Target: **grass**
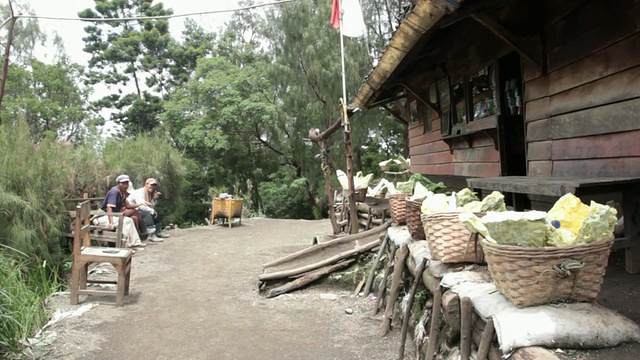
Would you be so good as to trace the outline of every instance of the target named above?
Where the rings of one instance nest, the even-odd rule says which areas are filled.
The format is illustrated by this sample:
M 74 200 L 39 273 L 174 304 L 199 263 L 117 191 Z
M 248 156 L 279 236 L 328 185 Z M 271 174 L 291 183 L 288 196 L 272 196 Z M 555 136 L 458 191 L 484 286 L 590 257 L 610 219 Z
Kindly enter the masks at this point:
M 45 301 L 50 294 L 58 290 L 61 284 L 56 271 L 48 266 L 46 261 L 40 264 L 35 263 L 24 254 L 13 249 L 0 247 L 0 358 L 19 356 L 22 349 L 21 341 L 33 336 L 48 320 L 48 316 L 45 306 Z

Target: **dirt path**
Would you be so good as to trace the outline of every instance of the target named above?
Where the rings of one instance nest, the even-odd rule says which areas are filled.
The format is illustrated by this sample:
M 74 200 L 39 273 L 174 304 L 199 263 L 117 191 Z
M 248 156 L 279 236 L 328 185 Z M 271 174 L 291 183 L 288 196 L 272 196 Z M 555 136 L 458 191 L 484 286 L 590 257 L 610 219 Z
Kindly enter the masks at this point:
M 134 256 L 131 290 L 123 308 L 115 308 L 113 297 L 103 298 L 93 297 L 81 304 L 85 306 L 97 305 L 81 316 L 64 319 L 47 330 L 57 331 L 57 340 L 38 357 L 46 359 L 248 359 L 308 359 L 313 360 L 396 359 L 400 340 L 399 330 L 395 329 L 384 338 L 380 337 L 381 316 L 371 317 L 372 301 L 366 298 L 351 297 L 353 290 L 315 284 L 305 289 L 268 300 L 258 292 L 257 276 L 262 273 L 262 264 L 289 254 L 310 245 L 314 235 L 332 233 L 329 220 L 312 221 L 296 220 L 248 219 L 230 229 L 217 225 L 171 231 L 171 237 L 161 244 L 151 245 Z M 640 322 L 640 307 L 636 303 L 640 292 L 639 275 L 629 275 L 624 270 L 623 253 L 612 257 L 598 302 Z M 567 351 L 558 355 L 564 360 L 634 360 L 640 358 L 640 344 L 627 344 L 616 348 L 587 351 Z M 77 310 L 83 306 L 70 306 L 68 294 L 54 297 L 51 307 L 64 311 Z M 413 359 L 415 353 L 409 333 L 405 350 L 405 359 Z M 353 314 L 347 314 L 346 309 L 353 309 Z
M 319 285 L 267 300 L 257 292 L 257 277 L 262 271 L 262 264 L 310 245 L 314 235 L 332 233 L 329 221 L 248 219 L 231 229 L 217 225 L 171 231 L 171 238 L 160 244 L 148 246 L 134 257 L 131 290 L 123 308 L 115 308 L 112 298 L 99 299 L 99 305 L 81 316 L 65 320 L 53 326 L 59 336 L 46 358 L 77 359 L 316 359 L 389 359 L 397 357 L 399 338 L 398 330 L 383 338 L 379 336 L 380 320 L 370 316 L 372 305 L 369 299 L 350 297 L 352 291 Z M 77 309 L 68 305 L 68 296 L 59 296 L 59 306 L 68 309 Z M 407 340 L 406 358 L 414 354 Z M 351 316 L 344 311 L 348 308 L 355 310 Z

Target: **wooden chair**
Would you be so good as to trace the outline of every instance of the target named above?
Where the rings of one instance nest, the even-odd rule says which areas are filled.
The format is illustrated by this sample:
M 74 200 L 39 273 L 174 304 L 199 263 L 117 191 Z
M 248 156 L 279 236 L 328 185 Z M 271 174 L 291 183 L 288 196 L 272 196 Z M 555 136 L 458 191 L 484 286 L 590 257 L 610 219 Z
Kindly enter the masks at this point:
M 73 261 L 71 277 L 71 305 L 77 305 L 80 294 L 95 294 L 99 295 L 110 294 L 116 294 L 116 306 L 124 306 L 124 296 L 129 293 L 130 276 L 133 253 L 131 249 L 115 247 L 107 247 L 91 246 L 91 228 L 90 221 L 91 211 L 89 201 L 85 201 L 76 206 L 75 217 L 75 224 L 73 234 Z M 104 262 L 111 263 L 119 275 L 116 280 L 92 280 L 88 279 L 88 272 L 90 263 L 101 263 Z M 87 283 L 99 283 L 116 284 L 116 291 L 100 290 L 93 290 L 87 289 Z

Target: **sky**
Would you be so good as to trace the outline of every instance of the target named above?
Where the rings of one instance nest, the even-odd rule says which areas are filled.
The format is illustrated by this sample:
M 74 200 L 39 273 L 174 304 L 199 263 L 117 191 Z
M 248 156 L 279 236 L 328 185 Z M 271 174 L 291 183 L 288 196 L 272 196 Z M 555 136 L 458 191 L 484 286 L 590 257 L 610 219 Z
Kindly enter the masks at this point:
M 87 36 L 83 29 L 86 23 L 79 21 L 38 19 L 42 31 L 47 34 L 49 39 L 53 39 L 53 33 L 57 32 L 63 39 L 66 51 L 72 61 L 86 66 L 89 56 L 82 51 L 84 44 L 81 37 Z M 72 18 L 78 18 L 77 13 L 87 8 L 94 8 L 94 0 L 25 0 L 37 16 Z M 235 9 L 239 7 L 238 0 L 160 0 L 153 3 L 162 2 L 166 8 L 172 8 L 175 15 L 202 12 Z M 207 30 L 215 30 L 231 18 L 231 12 L 200 15 L 190 17 Z M 184 22 L 188 17 L 170 18 L 170 30 L 175 38 L 180 38 Z M 36 54 L 43 61 L 52 57 L 53 52 L 50 46 L 37 50 Z M 4 2 L 9 0 L 0 0 Z

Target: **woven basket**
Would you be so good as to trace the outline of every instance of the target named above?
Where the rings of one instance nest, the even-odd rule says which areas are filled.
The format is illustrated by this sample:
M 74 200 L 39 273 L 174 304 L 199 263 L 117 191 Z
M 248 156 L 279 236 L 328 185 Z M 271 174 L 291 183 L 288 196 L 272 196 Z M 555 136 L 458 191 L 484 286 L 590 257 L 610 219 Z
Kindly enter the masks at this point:
M 354 193 L 354 198 L 356 202 L 364 202 L 366 199 L 367 188 L 363 189 L 356 189 L 356 191 Z
M 389 203 L 392 222 L 398 225 L 406 223 L 406 209 L 405 200 L 408 195 L 400 193 L 401 194 L 393 194 L 389 196 Z
M 613 238 L 592 243 L 558 247 L 548 247 L 534 248 L 510 245 L 499 245 L 483 239 L 481 243 L 483 247 L 491 277 L 497 288 L 514 304 L 519 307 L 533 306 L 557 301 L 578 302 L 589 302 L 595 300 L 599 293 L 613 242 Z
M 228 218 L 228 219 L 241 217 L 242 211 L 243 199 L 226 199 L 214 198 L 212 202 L 212 220 L 218 218 Z
M 484 256 L 481 245 L 479 241 L 480 237 L 470 231 L 458 218 L 460 212 L 438 212 L 440 213 L 422 214 L 421 217 L 432 258 L 446 263 L 460 263 L 465 262 L 484 263 Z M 476 212 L 476 216 L 481 216 L 485 214 Z
M 426 239 L 423 224 L 421 218 L 421 203 L 416 201 L 409 200 L 405 200 L 406 210 L 406 219 L 407 227 L 413 239 L 418 240 L 422 240 Z

